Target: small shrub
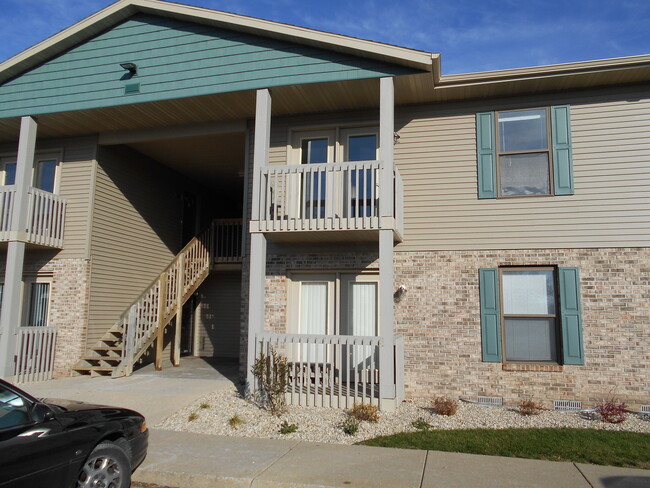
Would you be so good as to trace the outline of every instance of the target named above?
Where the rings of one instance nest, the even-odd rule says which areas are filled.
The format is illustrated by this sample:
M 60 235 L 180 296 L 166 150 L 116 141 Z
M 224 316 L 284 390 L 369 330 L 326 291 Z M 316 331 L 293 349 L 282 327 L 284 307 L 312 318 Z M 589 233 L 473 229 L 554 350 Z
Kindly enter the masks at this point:
M 286 420 L 282 422 L 280 426 L 279 433 L 284 434 L 288 434 L 296 432 L 298 428 L 296 424 L 289 424 Z
M 379 410 L 378 406 L 367 404 L 359 404 L 355 403 L 349 413 L 351 417 L 359 421 L 365 421 L 373 423 L 377 423 L 379 419 Z
M 210 405 L 209 404 L 204 402 L 205 403 L 201 403 L 199 407 L 202 409 L 206 409 L 210 407 Z
M 198 419 L 199 416 L 198 415 L 196 412 L 191 412 L 188 417 L 188 421 L 190 421 L 190 422 L 195 420 Z
M 452 416 L 456 414 L 458 407 L 458 402 L 451 399 L 452 398 L 442 396 L 434 399 L 432 404 L 433 408 L 437 414 L 442 415 L 448 416 Z
M 352 436 L 356 435 L 359 429 L 360 425 L 360 421 L 353 417 L 349 417 L 342 423 L 342 429 L 345 434 Z
M 517 411 L 522 415 L 526 416 L 537 415 L 542 412 L 543 408 L 540 404 L 536 402 L 531 398 L 527 399 L 522 399 L 519 403 Z
M 432 426 L 431 424 L 426 421 L 422 418 L 420 418 L 413 422 L 412 421 L 412 426 L 418 430 L 423 431 L 428 431 Z
M 268 356 L 262 352 L 251 368 L 252 373 L 256 378 L 262 394 L 261 399 L 263 407 L 267 409 L 272 415 L 279 416 L 286 412 L 285 393 L 287 389 L 288 379 L 288 363 L 286 357 L 272 349 Z
M 626 418 L 627 407 L 625 403 L 618 404 L 613 401 L 608 401 L 600 404 L 596 406 L 595 410 L 600 416 L 603 421 L 609 423 L 619 423 L 623 422 Z
M 229 426 L 233 428 L 233 429 L 237 429 L 240 425 L 242 425 L 246 423 L 244 419 L 239 416 L 239 415 L 235 414 L 235 415 L 231 417 L 228 421 Z

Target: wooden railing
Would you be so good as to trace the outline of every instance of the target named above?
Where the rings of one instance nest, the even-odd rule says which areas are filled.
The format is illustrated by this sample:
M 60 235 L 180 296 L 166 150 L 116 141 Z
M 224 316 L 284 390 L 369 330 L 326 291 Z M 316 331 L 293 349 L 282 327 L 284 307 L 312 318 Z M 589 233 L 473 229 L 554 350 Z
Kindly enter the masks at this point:
M 51 247 L 62 248 L 63 245 L 66 203 L 65 198 L 58 195 L 35 188 L 30 188 L 28 202 L 28 213 L 27 236 L 28 242 Z
M 9 234 L 12 229 L 12 221 L 13 205 L 15 193 L 15 186 L 0 186 L 0 240 L 5 241 L 9 239 Z
M 289 363 L 287 399 L 291 404 L 344 408 L 351 408 L 354 403 L 366 403 L 381 406 L 380 378 L 382 366 L 379 362 L 379 351 L 383 340 L 379 337 L 335 335 L 281 334 L 266 332 L 256 334 L 255 357 L 258 358 L 262 352 L 268 355 L 272 349 L 282 354 L 287 358 Z
M 50 380 L 52 378 L 54 369 L 54 360 L 57 332 L 57 328 L 53 327 L 31 326 L 32 327 L 19 327 L 18 330 L 16 348 L 16 360 L 15 379 L 16 383 L 23 383 Z
M 113 376 L 129 375 L 135 362 L 162 332 L 171 319 L 181 312 L 183 305 L 208 275 L 211 266 L 210 245 L 210 230 L 191 240 L 160 275 L 135 301 L 122 315 L 115 327 L 122 332 L 121 364 L 114 372 Z
M 24 230 L 25 236 L 21 238 L 20 236 L 12 237 L 12 215 L 15 198 L 15 186 L 1 186 L 0 191 L 0 241 L 18 238 L 26 242 L 45 246 L 59 248 L 63 247 L 66 204 L 66 199 L 58 195 L 35 188 L 30 188 L 28 194 L 27 226 Z
M 217 219 L 212 222 L 211 228 L 212 232 L 211 248 L 214 263 L 237 263 L 242 261 L 243 254 L 242 251 L 242 242 L 243 228 L 242 219 Z
M 260 232 L 293 231 L 379 229 L 381 225 L 379 210 L 379 200 L 383 191 L 394 190 L 381 188 L 380 175 L 382 165 L 381 161 L 361 161 L 357 162 L 270 166 L 262 168 L 259 200 Z

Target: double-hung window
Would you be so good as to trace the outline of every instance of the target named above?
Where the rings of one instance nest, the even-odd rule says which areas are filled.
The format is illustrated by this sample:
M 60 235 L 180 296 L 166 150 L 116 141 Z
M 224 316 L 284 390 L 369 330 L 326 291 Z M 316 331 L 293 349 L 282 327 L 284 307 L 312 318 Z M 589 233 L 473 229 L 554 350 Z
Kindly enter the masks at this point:
M 509 267 L 481 269 L 479 273 L 482 344 L 483 360 L 487 362 L 533 362 L 571 364 L 584 364 L 579 272 L 577 268 L 544 267 Z
M 38 189 L 52 193 L 56 193 L 58 189 L 58 174 L 59 162 L 56 157 L 37 157 L 34 162 L 32 180 L 32 186 Z M 14 185 L 16 174 L 16 160 L 13 156 L 0 159 L 0 185 Z
M 569 106 L 554 106 L 553 107 L 478 113 L 476 117 L 477 137 L 478 191 L 479 198 L 499 198 L 548 195 L 569 195 L 574 193 Z

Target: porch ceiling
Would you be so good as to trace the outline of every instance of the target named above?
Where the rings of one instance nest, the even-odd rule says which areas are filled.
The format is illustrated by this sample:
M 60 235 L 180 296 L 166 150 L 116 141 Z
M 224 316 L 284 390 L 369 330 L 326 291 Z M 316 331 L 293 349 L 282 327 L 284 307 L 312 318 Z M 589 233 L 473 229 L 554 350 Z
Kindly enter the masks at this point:
M 93 109 L 39 115 L 38 138 L 54 138 L 151 128 L 157 128 L 253 118 L 255 111 L 255 90 L 244 91 Z M 273 88 L 273 115 L 303 114 L 372 108 L 379 106 L 379 79 L 366 79 L 348 81 L 286 86 Z M 396 105 L 428 100 L 432 94 L 431 73 L 395 77 L 395 92 Z M 16 141 L 19 133 L 19 117 L 0 119 L 0 142 Z
M 244 169 L 245 151 L 245 133 L 238 133 L 218 134 L 166 139 L 128 144 L 139 152 L 212 189 L 225 191 L 229 189 L 242 187 L 242 177 L 238 175 Z

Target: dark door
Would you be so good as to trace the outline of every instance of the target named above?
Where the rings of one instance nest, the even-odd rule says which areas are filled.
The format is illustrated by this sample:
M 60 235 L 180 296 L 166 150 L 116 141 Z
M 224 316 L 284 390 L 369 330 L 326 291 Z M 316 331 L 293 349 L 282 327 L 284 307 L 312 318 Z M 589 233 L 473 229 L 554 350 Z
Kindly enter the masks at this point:
M 197 233 L 197 205 L 196 196 L 190 192 L 185 192 L 182 197 L 182 203 L 183 207 L 182 212 L 182 222 L 181 226 L 182 230 L 181 239 L 181 247 L 184 247 Z

